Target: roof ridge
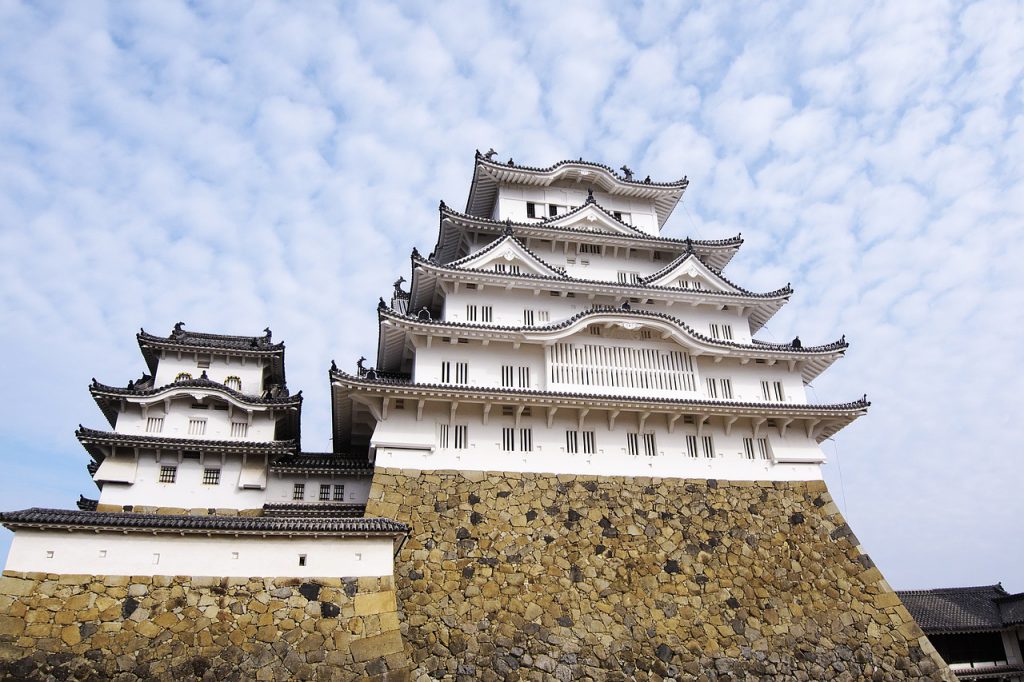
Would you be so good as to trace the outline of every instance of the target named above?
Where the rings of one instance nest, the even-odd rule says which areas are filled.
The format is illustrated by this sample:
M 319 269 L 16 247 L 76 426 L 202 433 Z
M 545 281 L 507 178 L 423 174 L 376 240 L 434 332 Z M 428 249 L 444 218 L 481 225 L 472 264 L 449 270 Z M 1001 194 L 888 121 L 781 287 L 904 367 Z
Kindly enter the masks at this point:
M 597 162 L 585 161 L 581 158 L 577 160 L 562 159 L 547 167 L 540 167 L 516 164 L 511 160 L 507 163 L 495 162 L 476 150 L 475 158 L 478 163 L 483 163 L 495 167 L 513 168 L 530 172 L 547 173 L 558 169 L 563 166 L 572 164 L 597 168 L 607 172 L 618 181 L 626 184 L 647 187 L 666 188 L 673 189 L 680 188 L 685 189 L 689 183 L 687 175 L 676 181 L 664 182 L 654 182 L 649 180 L 641 181 L 626 178 L 618 174 L 610 166 Z

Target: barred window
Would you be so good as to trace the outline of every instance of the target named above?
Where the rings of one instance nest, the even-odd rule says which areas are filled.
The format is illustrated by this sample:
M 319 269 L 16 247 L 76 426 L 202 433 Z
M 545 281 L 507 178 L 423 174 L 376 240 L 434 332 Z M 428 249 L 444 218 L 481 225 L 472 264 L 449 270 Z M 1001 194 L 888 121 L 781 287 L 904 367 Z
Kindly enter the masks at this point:
M 711 337 L 715 339 L 726 340 L 733 340 L 732 326 L 728 324 L 711 323 L 709 327 Z
M 227 377 L 224 381 L 225 386 L 232 389 L 240 392 L 242 387 L 240 377 L 232 375 Z
M 503 427 L 502 432 L 502 449 L 506 452 L 511 452 L 515 450 L 515 431 L 514 427 Z
M 657 453 L 655 435 L 654 433 L 643 433 L 644 453 L 647 456 L 655 456 Z
M 709 458 L 715 458 L 715 452 L 713 440 L 712 436 L 708 435 L 702 437 L 702 448 L 704 457 Z
M 249 424 L 245 422 L 231 422 L 231 437 L 236 438 L 246 438 Z
M 175 483 L 176 480 L 177 466 L 167 466 L 165 465 L 160 468 L 159 482 L 168 483 Z
M 782 381 L 761 380 L 762 393 L 764 400 L 769 401 L 784 402 L 785 396 Z
M 164 419 L 163 417 L 147 417 L 146 432 L 151 433 L 160 433 L 162 430 Z
M 206 431 L 206 419 L 189 419 L 188 430 L 188 435 L 204 435 Z
M 583 454 L 596 454 L 596 446 L 595 431 L 582 431 L 583 449 Z
M 626 433 L 627 449 L 627 454 L 634 456 L 639 455 L 639 435 L 636 433 Z
M 333 487 L 333 497 L 334 501 L 344 501 L 345 486 L 342 484 L 335 484 Z
M 520 428 L 520 450 L 524 452 L 528 452 L 533 450 L 532 428 Z
M 455 371 L 453 376 L 452 369 L 452 364 L 449 360 L 441 363 L 441 383 L 452 383 L 463 384 L 468 383 L 468 363 L 464 362 L 458 362 L 454 363 L 455 367 Z
M 174 382 L 177 382 L 191 380 L 193 376 L 187 372 L 181 372 L 176 375 Z
M 438 424 L 438 447 L 441 449 L 446 449 L 449 447 L 450 425 L 441 423 L 443 424 Z
M 566 430 L 566 452 L 570 454 L 577 454 L 579 447 L 579 435 L 578 431 L 572 430 Z
M 216 468 L 205 468 L 203 474 L 203 479 L 202 481 L 204 485 L 218 485 L 220 482 L 220 478 L 221 470 Z
M 454 449 L 464 450 L 468 448 L 468 425 L 454 425 Z
M 686 435 L 685 438 L 687 455 L 692 458 L 698 457 L 697 440 L 696 435 Z
M 300 501 L 305 499 L 305 483 L 294 483 L 293 486 L 293 490 L 292 499 L 295 500 Z
M 330 501 L 331 495 L 331 484 L 321 484 L 319 491 L 319 501 Z

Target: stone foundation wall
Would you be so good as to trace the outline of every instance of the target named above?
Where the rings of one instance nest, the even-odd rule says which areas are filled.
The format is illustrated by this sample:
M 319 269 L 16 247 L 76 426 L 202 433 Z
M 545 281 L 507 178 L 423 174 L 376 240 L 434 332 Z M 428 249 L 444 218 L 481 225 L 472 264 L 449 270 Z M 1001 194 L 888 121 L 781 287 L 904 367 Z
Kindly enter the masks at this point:
M 955 680 L 897 597 L 861 548 L 821 482 L 740 482 L 377 469 L 366 514 L 395 518 L 413 527 L 395 563 L 403 632 L 419 678 L 606 680 L 674 678 L 684 680 Z
M 5 572 L 0 581 L 0 679 L 23 680 L 218 680 L 408 680 L 409 660 L 403 649 L 392 577 L 345 579 L 242 578 L 82 576 Z

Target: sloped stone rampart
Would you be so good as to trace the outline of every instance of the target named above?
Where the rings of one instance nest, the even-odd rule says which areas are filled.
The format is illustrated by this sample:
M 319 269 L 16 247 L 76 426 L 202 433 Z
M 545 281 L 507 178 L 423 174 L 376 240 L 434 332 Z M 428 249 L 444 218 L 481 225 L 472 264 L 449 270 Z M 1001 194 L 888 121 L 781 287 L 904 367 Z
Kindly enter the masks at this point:
M 366 512 L 410 523 L 412 531 L 395 564 L 403 632 L 419 679 L 768 680 L 955 680 L 849 529 L 822 482 L 737 482 L 524 474 L 377 469 Z
M 408 680 L 409 658 L 403 649 L 392 577 L 291 579 L 175 577 L 81 576 L 5 572 L 0 581 L 0 680 L 161 681 L 206 680 Z

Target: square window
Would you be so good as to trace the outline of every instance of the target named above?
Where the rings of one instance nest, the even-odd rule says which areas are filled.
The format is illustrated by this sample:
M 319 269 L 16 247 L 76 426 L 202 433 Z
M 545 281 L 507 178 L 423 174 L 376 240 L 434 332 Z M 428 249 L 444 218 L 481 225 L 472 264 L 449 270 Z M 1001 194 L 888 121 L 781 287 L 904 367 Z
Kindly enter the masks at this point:
M 342 484 L 335 484 L 333 488 L 333 497 L 334 501 L 344 501 L 345 486 Z
M 295 483 L 293 486 L 293 495 L 292 499 L 300 501 L 305 499 L 305 483 Z
M 203 474 L 203 485 L 219 485 L 221 470 L 216 468 L 205 468 Z
M 321 484 L 319 491 L 319 501 L 330 501 L 331 493 L 331 484 Z
M 175 483 L 177 468 L 176 466 L 161 466 L 160 470 L 159 481 L 163 483 Z

